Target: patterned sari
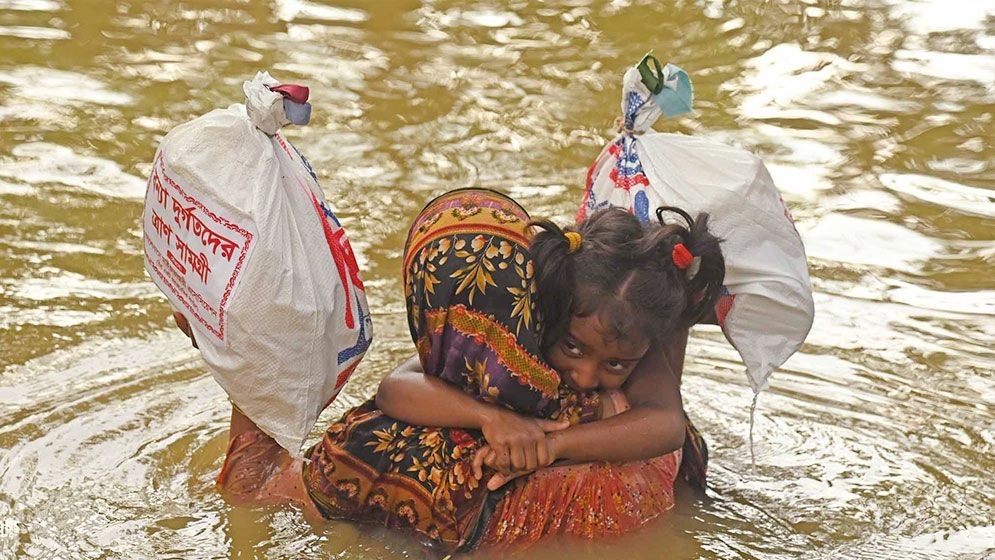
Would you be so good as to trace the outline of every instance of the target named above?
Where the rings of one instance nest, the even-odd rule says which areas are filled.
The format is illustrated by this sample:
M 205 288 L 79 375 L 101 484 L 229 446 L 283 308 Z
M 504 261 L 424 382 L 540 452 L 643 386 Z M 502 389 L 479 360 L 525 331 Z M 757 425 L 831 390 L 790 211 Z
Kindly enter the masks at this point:
M 384 415 L 371 400 L 350 411 L 327 429 L 321 441 L 308 451 L 303 476 L 311 498 L 325 518 L 344 518 L 414 531 L 445 550 L 468 549 L 478 545 L 524 545 L 550 534 L 608 535 L 635 528 L 673 506 L 673 484 L 681 461 L 681 450 L 654 460 L 623 465 L 596 464 L 545 469 L 508 485 L 501 492 L 489 493 L 485 488 L 489 473 L 479 482 L 472 477 L 471 457 L 484 443 L 479 431 L 410 425 Z M 596 394 L 578 394 L 561 385 L 559 375 L 539 357 L 539 325 L 534 297 L 532 260 L 528 250 L 527 214 L 516 202 L 494 191 L 467 189 L 446 193 L 428 204 L 409 230 L 404 255 L 404 284 L 409 326 L 424 372 L 442 378 L 479 399 L 535 417 L 567 418 L 572 424 L 596 419 L 600 405 Z

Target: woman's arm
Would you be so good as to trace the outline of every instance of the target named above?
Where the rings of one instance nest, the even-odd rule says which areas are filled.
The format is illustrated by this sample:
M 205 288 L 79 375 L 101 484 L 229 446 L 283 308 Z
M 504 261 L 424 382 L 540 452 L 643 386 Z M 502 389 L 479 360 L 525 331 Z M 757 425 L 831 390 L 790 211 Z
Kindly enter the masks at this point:
M 382 380 L 376 394 L 376 404 L 379 409 L 389 416 L 413 425 L 476 429 L 480 429 L 497 407 L 474 398 L 444 380 L 424 374 L 418 357 L 414 356 L 403 363 Z

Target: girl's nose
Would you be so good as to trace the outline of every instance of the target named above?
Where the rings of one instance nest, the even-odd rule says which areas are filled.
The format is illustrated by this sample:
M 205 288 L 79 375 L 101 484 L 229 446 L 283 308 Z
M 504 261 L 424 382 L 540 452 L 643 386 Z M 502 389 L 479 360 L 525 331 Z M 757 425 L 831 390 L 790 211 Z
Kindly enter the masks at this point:
M 582 390 L 592 390 L 598 387 L 598 381 L 595 368 L 588 366 L 581 366 L 579 367 L 575 367 L 572 373 L 572 378 L 575 386 Z

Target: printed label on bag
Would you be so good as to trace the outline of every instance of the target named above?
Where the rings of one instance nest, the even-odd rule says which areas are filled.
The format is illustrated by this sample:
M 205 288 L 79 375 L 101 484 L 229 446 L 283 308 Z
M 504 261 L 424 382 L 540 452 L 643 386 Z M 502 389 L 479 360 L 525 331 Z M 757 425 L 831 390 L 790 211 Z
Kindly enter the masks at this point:
M 195 191 L 171 174 L 161 152 L 157 156 L 148 182 L 143 223 L 146 266 L 152 279 L 189 318 L 198 322 L 221 343 L 226 343 L 225 312 L 251 251 L 257 231 L 253 222 L 245 217 L 237 218 L 208 199 L 194 196 Z

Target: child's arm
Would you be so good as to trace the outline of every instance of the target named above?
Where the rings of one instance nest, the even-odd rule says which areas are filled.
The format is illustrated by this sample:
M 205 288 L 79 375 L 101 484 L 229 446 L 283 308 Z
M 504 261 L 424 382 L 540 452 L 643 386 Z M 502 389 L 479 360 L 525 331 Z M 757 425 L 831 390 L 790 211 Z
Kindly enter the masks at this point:
M 481 429 L 493 453 L 481 455 L 477 465 L 484 463 L 504 472 L 534 470 L 528 465 L 545 466 L 556 460 L 575 462 L 596 461 L 630 461 L 648 459 L 674 451 L 683 445 L 685 432 L 683 408 L 680 392 L 679 372 L 683 365 L 687 332 L 674 337 L 665 347 L 653 347 L 637 366 L 623 388 L 632 409 L 611 418 L 556 431 L 557 427 L 475 399 L 443 380 L 423 374 L 417 358 L 413 358 L 384 379 L 377 394 L 377 405 L 388 415 L 412 424 Z M 535 462 L 530 453 L 515 451 L 533 446 L 536 450 Z M 548 433 L 542 433 L 535 429 L 537 425 Z
M 514 469 L 531 470 L 552 462 L 546 433 L 566 428 L 567 423 L 524 416 L 492 404 L 477 400 L 444 380 L 424 374 L 418 359 L 414 357 L 404 363 L 382 381 L 376 395 L 376 405 L 389 416 L 413 425 L 464 428 L 481 430 L 489 446 L 507 457 Z

